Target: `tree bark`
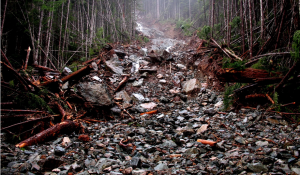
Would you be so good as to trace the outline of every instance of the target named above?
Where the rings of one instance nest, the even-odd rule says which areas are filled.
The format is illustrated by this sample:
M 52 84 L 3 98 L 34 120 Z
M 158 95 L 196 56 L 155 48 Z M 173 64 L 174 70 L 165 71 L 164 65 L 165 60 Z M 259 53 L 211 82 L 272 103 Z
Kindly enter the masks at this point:
M 252 46 L 253 48 L 253 38 L 252 23 L 252 5 L 251 0 L 248 0 L 249 6 L 249 13 L 250 27 L 250 44 L 249 46 L 250 50 L 249 48 L 250 52 L 250 59 L 252 59 L 253 52 L 252 48 L 253 50 Z
M 260 6 L 261 20 L 261 40 L 264 41 L 264 29 L 265 31 L 264 26 L 264 19 L 263 4 L 263 0 L 260 0 Z
M 242 42 L 242 48 L 241 46 L 242 50 L 242 53 L 245 53 L 245 34 L 244 23 L 243 8 L 243 0 L 241 0 L 240 3 L 240 14 L 241 24 L 241 28 L 240 32 L 241 30 Z

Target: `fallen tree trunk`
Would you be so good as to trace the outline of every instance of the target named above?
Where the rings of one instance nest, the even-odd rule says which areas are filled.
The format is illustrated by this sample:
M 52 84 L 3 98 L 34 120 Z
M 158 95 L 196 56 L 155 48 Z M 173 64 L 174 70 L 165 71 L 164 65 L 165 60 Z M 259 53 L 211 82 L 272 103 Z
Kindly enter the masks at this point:
M 85 71 L 89 71 L 91 69 L 90 66 L 91 65 L 88 65 L 75 72 L 61 79 L 62 82 L 65 82 L 70 80 L 73 79 L 81 74 L 84 74 Z
M 68 120 L 66 120 L 52 127 L 47 129 L 40 133 L 25 140 L 16 145 L 16 147 L 20 147 L 21 148 L 26 146 L 30 146 L 44 141 L 49 138 L 54 137 L 63 132 L 64 131 L 72 131 L 79 127 L 79 124 L 75 122 Z
M 251 83 L 255 82 L 256 79 L 261 78 L 267 78 L 275 75 L 269 75 L 269 73 L 267 71 L 258 69 L 248 68 L 244 70 L 240 71 L 238 71 L 232 68 L 228 68 L 226 69 L 220 69 L 216 74 L 219 80 L 223 82 L 238 82 Z

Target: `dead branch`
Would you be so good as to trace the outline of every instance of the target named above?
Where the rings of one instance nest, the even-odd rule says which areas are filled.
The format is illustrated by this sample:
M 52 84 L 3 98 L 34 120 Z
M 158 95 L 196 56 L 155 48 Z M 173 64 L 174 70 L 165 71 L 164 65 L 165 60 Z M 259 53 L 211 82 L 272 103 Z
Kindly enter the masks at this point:
M 64 117 L 66 116 L 66 113 L 62 106 L 57 102 L 55 102 L 56 106 L 58 107 L 59 113 L 60 113 L 62 117 L 62 121 L 64 121 Z
M 44 71 L 56 72 L 59 73 L 59 71 L 49 68 L 44 66 L 33 64 L 34 67 L 40 69 Z
M 130 78 L 127 76 L 125 76 L 121 82 L 120 82 L 118 86 L 115 90 L 116 93 L 124 83 L 125 84 L 128 80 Z
M 148 72 L 157 72 L 157 69 L 139 69 L 140 74 L 141 73 Z
M 252 60 L 246 63 L 245 66 L 248 67 L 257 62 L 263 57 L 268 56 L 284 55 L 290 55 L 290 52 L 280 52 L 278 53 L 269 53 L 261 55 L 256 56 L 252 58 Z
M 242 71 L 239 71 L 232 68 L 229 68 L 225 69 L 220 69 L 216 74 L 219 80 L 225 82 L 246 82 L 250 83 L 255 81 L 258 78 L 267 78 L 270 76 L 268 72 L 264 70 L 249 68 L 246 69 Z
M 25 62 L 24 70 L 28 69 L 27 68 L 27 66 L 28 62 L 31 49 L 29 45 L 27 52 L 27 54 Z
M 229 54 L 228 56 L 228 53 L 223 49 L 221 47 L 212 37 L 211 39 L 223 52 L 230 58 L 231 58 Z
M 275 104 L 275 103 L 271 97 L 267 94 L 266 95 L 266 96 L 271 103 L 274 104 Z
M 2 50 L 1 51 L 2 57 L 3 57 L 5 62 L 11 67 L 12 67 L 12 66 L 8 59 Z
M 68 131 L 72 131 L 80 126 L 79 125 L 79 124 L 75 122 L 68 120 L 66 120 L 62 122 L 39 133 L 27 139 L 16 145 L 16 147 L 20 147 L 21 148 L 27 146 L 33 145 L 44 141 L 61 133 L 68 130 Z
M 1 128 L 1 131 L 9 128 L 21 125 L 27 123 L 35 121 L 43 120 L 49 118 L 54 117 L 52 116 L 46 116 L 48 117 L 44 117 L 36 119 L 26 121 L 14 124 L 3 128 Z
M 1 109 L 1 112 L 22 112 L 27 113 L 25 112 L 30 113 L 47 113 L 45 111 L 41 111 L 31 110 L 27 110 L 13 109 Z
M 62 82 L 65 82 L 70 80 L 71 79 L 72 79 L 78 75 L 86 71 L 89 71 L 91 69 L 89 65 L 86 66 L 75 72 L 61 79 Z
M 129 115 L 132 119 L 134 119 L 136 118 L 132 116 L 126 109 L 122 108 L 122 106 L 119 102 L 115 102 L 115 104 L 117 104 L 119 108 Z
M 281 81 L 275 88 L 275 92 L 276 91 L 282 87 L 283 85 L 288 79 L 293 71 L 296 69 L 298 61 L 297 63 L 296 61 L 292 67 L 291 67 L 289 71 Z

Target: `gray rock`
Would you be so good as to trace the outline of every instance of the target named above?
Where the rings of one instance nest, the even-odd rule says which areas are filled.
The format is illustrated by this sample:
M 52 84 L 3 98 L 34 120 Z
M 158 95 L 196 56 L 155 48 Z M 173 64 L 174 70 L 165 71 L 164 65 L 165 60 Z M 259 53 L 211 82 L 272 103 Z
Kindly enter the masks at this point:
M 172 147 L 176 147 L 178 145 L 176 143 L 171 140 L 166 140 L 168 141 L 163 142 L 162 146 L 164 147 L 168 147 L 168 148 Z
M 138 80 L 136 80 L 135 83 L 134 81 L 132 86 L 137 87 L 142 86 L 144 79 L 142 78 Z
M 91 82 L 83 82 L 85 83 L 80 83 L 77 85 L 78 89 L 81 94 L 86 100 L 90 102 L 95 103 L 100 106 L 108 106 L 112 104 L 112 100 L 104 84 L 98 84 Z
M 88 171 L 83 171 L 85 172 L 78 173 L 77 175 L 90 175 Z
M 258 146 L 267 146 L 268 145 L 268 141 L 257 141 L 256 144 Z
M 164 103 L 168 103 L 169 101 L 170 100 L 165 97 L 164 96 L 160 97 L 160 100 L 159 98 L 160 102 Z
M 201 83 L 196 79 L 192 79 L 184 83 L 183 87 L 182 92 L 186 94 L 198 94 L 200 91 L 201 87 Z
M 193 147 L 194 148 L 187 149 L 184 154 L 184 155 L 189 156 L 193 154 L 197 154 L 195 155 L 199 154 L 199 152 L 197 148 Z
M 113 51 L 117 54 L 116 55 L 123 59 L 126 55 L 126 53 L 120 50 L 115 50 Z
M 91 64 L 94 70 L 94 71 L 98 71 L 98 64 L 97 66 L 96 62 L 92 62 Z
M 264 172 L 268 172 L 268 168 L 266 166 L 259 162 L 260 163 L 252 163 L 247 165 L 247 168 L 256 173 Z
M 69 81 L 68 81 L 62 85 L 62 90 L 67 90 L 69 87 Z
M 136 98 L 138 101 L 143 102 L 145 99 L 143 95 L 142 94 L 138 94 L 134 93 L 135 94 L 132 94 L 134 98 Z
M 110 68 L 114 73 L 119 74 L 123 74 L 123 70 L 124 70 L 123 66 L 121 66 L 121 62 L 118 60 L 118 56 L 114 54 L 113 58 L 107 61 L 106 62 L 106 66 Z
M 111 175 L 123 175 L 123 173 L 111 171 L 110 174 Z
M 133 157 L 130 161 L 130 166 L 132 166 L 134 168 L 140 167 L 141 165 L 141 159 L 137 157 Z
M 56 155 L 60 156 L 64 155 L 66 151 L 65 148 L 59 147 L 61 146 L 56 146 L 54 151 Z
M 235 138 L 235 141 L 241 144 L 246 144 L 246 143 L 245 139 L 239 136 Z
M 72 70 L 70 68 L 66 67 L 63 69 L 63 74 L 66 75 L 68 75 L 72 73 Z
M 159 171 L 163 170 L 168 169 L 168 167 L 165 163 L 162 163 L 158 164 L 155 168 L 154 166 L 154 170 Z
M 147 173 L 147 171 L 145 170 L 133 170 L 132 173 L 132 175 L 146 175 Z
M 217 112 L 217 111 L 212 108 L 206 110 L 205 109 L 204 114 L 207 114 L 211 116 L 215 115 Z
M 125 90 L 122 91 L 116 93 L 116 95 L 117 98 L 122 98 L 124 102 L 129 103 L 130 103 L 132 99 L 131 98 Z
M 300 173 L 300 168 L 291 168 L 292 171 L 299 175 Z

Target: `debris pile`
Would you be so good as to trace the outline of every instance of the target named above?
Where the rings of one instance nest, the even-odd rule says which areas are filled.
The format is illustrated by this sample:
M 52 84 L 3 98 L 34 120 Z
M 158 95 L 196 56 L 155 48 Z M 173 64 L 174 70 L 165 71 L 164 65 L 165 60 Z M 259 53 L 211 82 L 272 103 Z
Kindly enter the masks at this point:
M 225 52 L 233 58 L 234 53 L 221 47 L 215 42 L 206 43 L 202 39 L 197 50 L 194 45 L 178 44 L 162 51 L 143 48 L 136 45 L 110 45 L 104 48 L 98 56 L 78 66 L 78 70 L 73 72 L 66 67 L 63 72 L 36 65 L 29 69 L 25 66 L 17 70 L 6 59 L 1 62 L 2 69 L 1 136 L 1 173 L 6 174 L 22 173 L 33 174 L 77 174 L 81 175 L 96 174 L 109 174 L 113 175 L 130 174 L 136 175 L 149 174 L 239 174 L 255 173 L 299 174 L 300 170 L 299 152 L 300 126 L 281 115 L 259 107 L 251 108 L 243 106 L 235 111 L 223 112 L 225 99 L 221 90 L 225 84 L 219 81 L 237 80 L 228 77 L 242 78 L 244 74 L 239 72 L 239 77 L 231 76 L 239 70 L 222 69 L 222 56 Z M 244 80 L 249 81 L 260 78 L 267 78 L 271 76 L 262 71 L 248 74 L 250 70 L 242 70 L 247 72 Z

